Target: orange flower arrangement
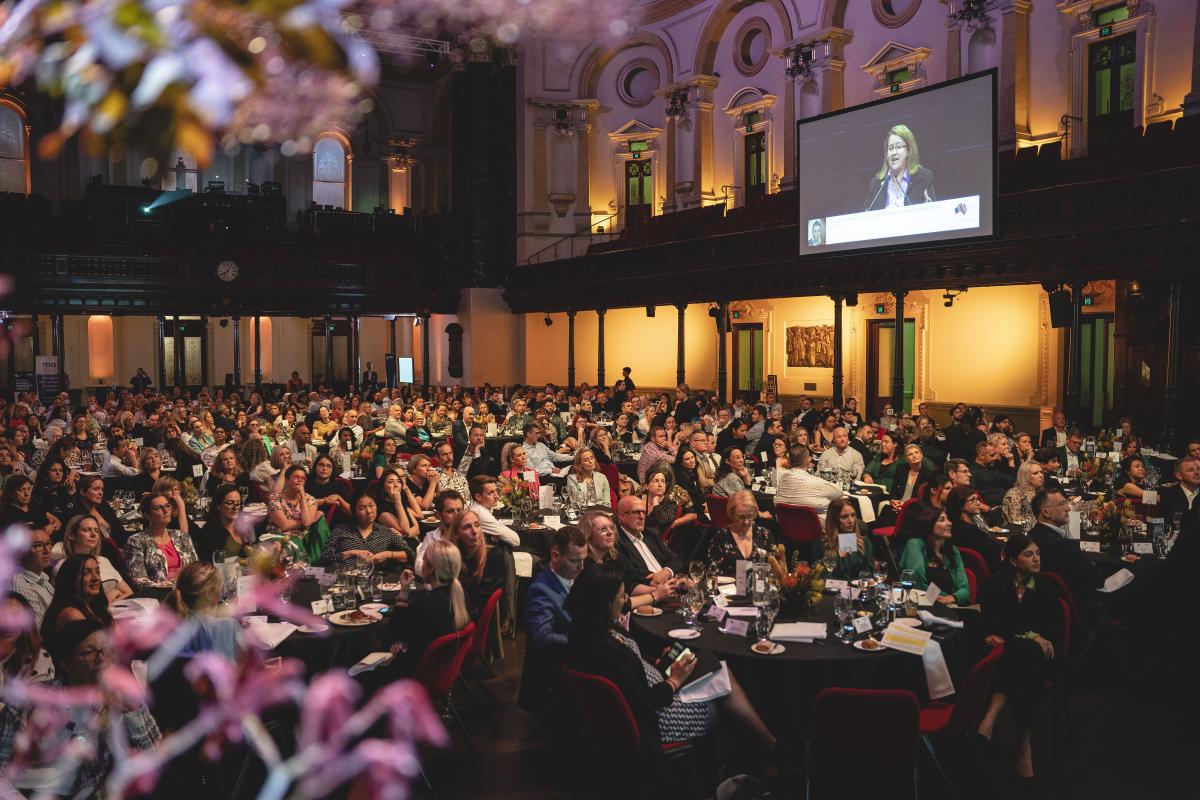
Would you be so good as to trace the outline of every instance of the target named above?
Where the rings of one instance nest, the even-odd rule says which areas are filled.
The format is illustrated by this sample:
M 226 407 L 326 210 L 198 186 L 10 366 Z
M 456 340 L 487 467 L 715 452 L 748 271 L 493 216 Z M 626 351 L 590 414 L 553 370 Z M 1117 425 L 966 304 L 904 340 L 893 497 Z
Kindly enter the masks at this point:
M 825 585 L 824 575 L 825 569 L 823 564 L 809 566 L 806 562 L 797 560 L 790 570 L 787 565 L 788 561 L 785 546 L 777 545 L 774 552 L 768 555 L 768 563 L 778 580 L 782 601 L 785 606 L 791 606 L 791 613 L 802 614 L 819 601 Z

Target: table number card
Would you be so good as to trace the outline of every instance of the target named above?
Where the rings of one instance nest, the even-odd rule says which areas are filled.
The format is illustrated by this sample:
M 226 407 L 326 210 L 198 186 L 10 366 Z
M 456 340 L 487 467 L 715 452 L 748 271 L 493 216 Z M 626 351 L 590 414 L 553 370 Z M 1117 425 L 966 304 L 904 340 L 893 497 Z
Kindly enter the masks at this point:
M 133 439 L 133 443 L 135 447 L 139 448 L 143 447 L 144 443 L 144 439 L 141 437 L 137 437 Z
M 864 617 L 859 617 L 854 619 L 853 623 L 854 629 L 856 633 L 865 633 L 871 631 L 873 628 L 873 624 L 871 619 L 868 615 Z
M 853 533 L 838 533 L 837 536 L 839 554 L 852 553 L 857 551 L 857 534 Z
M 1134 554 L 1150 555 L 1154 555 L 1154 547 L 1153 542 L 1134 542 L 1132 546 Z
M 198 478 L 203 476 L 204 470 L 203 465 L 199 464 L 193 464 L 192 470 L 193 476 Z
M 1159 499 L 1158 491 L 1148 489 L 1143 491 L 1142 504 L 1145 505 L 1158 505 Z
M 325 597 L 310 603 L 312 613 L 319 616 L 333 613 L 332 598 Z
M 1100 553 L 1100 543 L 1091 541 L 1080 541 L 1080 549 L 1084 552 Z
M 741 620 L 730 618 L 725 620 L 723 632 L 730 635 L 746 637 L 749 630 L 749 622 L 745 620 Z
M 497 435 L 497 424 L 494 422 L 487 423 L 486 435 L 493 437 Z
M 736 563 L 735 579 L 736 593 L 744 597 L 747 593 L 747 573 L 751 562 L 739 559 Z
M 248 603 L 248 610 L 252 611 L 257 610 L 256 602 L 254 598 L 254 594 L 256 586 L 256 576 L 252 575 L 246 576 L 239 576 L 237 580 L 236 589 L 237 596 L 240 601 Z
M 1081 516 L 1080 511 L 1072 510 L 1068 512 L 1068 520 L 1067 531 L 1069 539 L 1076 540 L 1080 540 L 1081 522 Z

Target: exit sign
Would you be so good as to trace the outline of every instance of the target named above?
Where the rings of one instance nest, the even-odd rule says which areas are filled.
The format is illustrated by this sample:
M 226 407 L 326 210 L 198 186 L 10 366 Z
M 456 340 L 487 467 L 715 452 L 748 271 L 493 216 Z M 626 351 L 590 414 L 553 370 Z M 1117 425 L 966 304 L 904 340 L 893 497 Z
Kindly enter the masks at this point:
M 875 313 L 881 315 L 885 313 L 886 309 L 884 304 L 875 304 Z
M 1082 306 L 1090 306 L 1094 305 L 1094 297 L 1084 297 L 1082 300 Z
M 732 318 L 735 319 L 740 319 L 741 313 L 740 311 L 732 311 Z
M 890 86 L 890 93 L 894 94 L 900 91 L 900 83 L 892 83 Z
M 636 160 L 640 159 L 641 153 L 639 152 L 633 152 L 631 155 L 632 159 Z
M 1110 25 L 1106 25 L 1099 28 L 1099 35 L 1101 38 L 1106 37 L 1111 35 L 1113 31 L 1113 27 Z

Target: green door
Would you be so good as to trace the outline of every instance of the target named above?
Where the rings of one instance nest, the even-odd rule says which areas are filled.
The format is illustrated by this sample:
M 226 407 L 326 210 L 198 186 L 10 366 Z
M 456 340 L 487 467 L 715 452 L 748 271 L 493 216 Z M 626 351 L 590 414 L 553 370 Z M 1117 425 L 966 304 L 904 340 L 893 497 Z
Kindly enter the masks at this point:
M 753 325 L 736 325 L 734 331 L 734 389 L 738 392 L 751 394 L 755 400 L 762 387 L 763 375 L 763 350 L 764 332 L 761 324 Z

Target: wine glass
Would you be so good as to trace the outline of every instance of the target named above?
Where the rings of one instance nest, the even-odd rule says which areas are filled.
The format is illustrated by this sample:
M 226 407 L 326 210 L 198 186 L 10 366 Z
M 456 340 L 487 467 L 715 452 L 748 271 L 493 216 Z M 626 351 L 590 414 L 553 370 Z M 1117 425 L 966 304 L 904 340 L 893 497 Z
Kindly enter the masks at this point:
M 689 592 L 686 596 L 686 604 L 690 612 L 690 616 L 687 623 L 689 627 L 699 629 L 701 625 L 700 620 L 700 613 L 703 609 L 706 601 L 706 598 L 702 592 L 697 589 Z
M 881 584 L 883 583 L 887 576 L 887 566 L 885 561 L 876 559 L 872 563 L 872 573 L 875 580 Z
M 832 576 L 837 568 L 839 559 L 835 552 L 826 551 L 822 558 L 822 563 L 824 566 L 827 578 Z
M 689 568 L 688 573 L 693 582 L 699 582 L 705 573 L 705 562 L 698 560 L 689 561 Z

